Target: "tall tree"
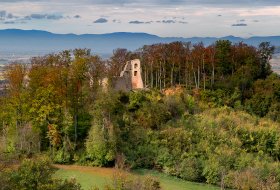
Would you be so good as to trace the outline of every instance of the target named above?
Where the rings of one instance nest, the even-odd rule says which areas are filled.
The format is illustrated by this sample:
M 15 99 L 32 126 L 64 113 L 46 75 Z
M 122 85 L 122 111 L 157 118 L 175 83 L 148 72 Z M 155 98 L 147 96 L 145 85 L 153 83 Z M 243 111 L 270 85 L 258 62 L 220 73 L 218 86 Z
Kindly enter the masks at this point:
M 258 49 L 260 58 L 261 70 L 260 77 L 264 78 L 270 74 L 271 72 L 271 67 L 269 63 L 270 59 L 271 59 L 274 52 L 275 48 L 274 46 L 271 46 L 270 42 L 261 42 Z

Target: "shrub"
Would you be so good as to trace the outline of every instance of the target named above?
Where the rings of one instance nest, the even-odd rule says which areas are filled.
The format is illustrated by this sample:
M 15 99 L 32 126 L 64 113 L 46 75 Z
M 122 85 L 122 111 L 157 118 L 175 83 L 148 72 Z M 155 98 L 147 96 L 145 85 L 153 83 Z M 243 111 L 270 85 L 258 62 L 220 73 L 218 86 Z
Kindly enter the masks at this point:
M 54 152 L 54 156 L 53 161 L 56 163 L 63 164 L 70 163 L 72 159 L 71 158 L 71 153 L 63 148 L 58 149 L 60 150 Z
M 258 177 L 255 173 L 255 171 L 251 169 L 248 169 L 240 172 L 238 171 L 230 172 L 226 177 L 225 182 L 228 187 L 230 187 L 234 188 L 238 190 L 257 190 L 257 185 L 259 181 Z
M 52 167 L 50 160 L 43 158 L 38 158 L 40 159 L 33 160 L 25 159 L 19 167 L 18 170 L 13 172 L 11 178 L 18 190 L 19 189 L 30 189 L 36 190 L 37 188 L 38 190 L 41 185 L 48 184 L 51 180 L 53 174 L 54 174 L 55 170 L 56 169 Z
M 37 189 L 39 190 L 82 190 L 81 185 L 77 183 L 75 179 L 65 180 L 61 180 L 55 179 L 57 180 L 52 180 L 50 183 L 42 185 Z
M 1 175 L 1 181 L 4 180 L 5 186 L 1 189 L 6 190 L 20 189 L 25 190 L 77 190 L 81 190 L 81 186 L 73 179 L 64 181 L 59 179 L 53 179 L 52 177 L 56 169 L 52 165 L 49 159 L 43 158 L 38 158 L 33 160 L 27 159 L 23 161 L 17 170 L 13 171 L 9 171 Z
M 178 170 L 179 176 L 179 177 L 188 181 L 197 181 L 197 182 L 201 181 L 202 171 L 202 166 L 200 161 L 196 158 L 186 158 L 181 160 L 183 161 L 180 163 L 179 172 Z
M 247 168 L 247 169 L 240 171 L 232 171 L 227 175 L 225 180 L 226 186 L 239 190 L 260 190 L 265 189 L 274 190 L 278 190 L 280 187 L 279 183 L 275 177 L 271 173 L 264 179 L 262 175 L 262 171 L 261 171 L 257 168 Z
M 105 190 L 149 190 L 161 190 L 160 183 L 156 178 L 150 176 L 142 177 L 137 177 L 135 176 L 119 170 L 114 175 L 112 179 L 112 184 L 108 184 L 105 188 Z

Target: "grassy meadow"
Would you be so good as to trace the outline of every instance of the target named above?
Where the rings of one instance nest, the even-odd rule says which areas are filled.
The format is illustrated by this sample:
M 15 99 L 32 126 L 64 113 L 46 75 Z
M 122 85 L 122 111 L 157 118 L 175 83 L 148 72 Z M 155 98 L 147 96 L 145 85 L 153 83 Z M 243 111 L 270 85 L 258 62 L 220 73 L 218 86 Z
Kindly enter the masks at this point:
M 106 168 L 87 167 L 81 166 L 66 166 L 56 165 L 59 169 L 55 175 L 60 178 L 65 179 L 69 179 L 74 178 L 81 184 L 83 189 L 87 190 L 93 187 L 97 187 L 101 188 L 105 185 L 110 183 L 116 169 Z M 196 183 L 190 182 L 174 177 L 163 174 L 155 171 L 147 170 L 137 170 L 132 172 L 134 173 L 132 174 L 141 176 L 148 175 L 158 178 L 160 182 L 163 189 L 166 190 L 218 190 L 219 188 L 214 186 Z

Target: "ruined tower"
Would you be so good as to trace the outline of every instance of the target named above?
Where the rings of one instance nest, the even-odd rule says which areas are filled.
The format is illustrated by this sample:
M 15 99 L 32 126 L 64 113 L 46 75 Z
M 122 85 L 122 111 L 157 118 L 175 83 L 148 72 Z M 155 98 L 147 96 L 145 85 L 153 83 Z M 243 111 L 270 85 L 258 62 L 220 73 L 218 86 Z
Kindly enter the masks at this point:
M 143 82 L 141 74 L 141 63 L 139 59 L 133 59 L 135 60 L 128 61 L 125 66 L 119 77 L 117 77 L 113 83 L 114 89 L 118 90 L 127 91 L 135 90 L 144 88 Z
M 131 72 L 132 78 L 131 76 L 132 85 L 132 89 L 143 89 L 144 87 L 142 78 L 141 73 L 141 63 L 139 59 L 135 59 L 135 60 L 130 61 L 130 65 L 132 66 Z

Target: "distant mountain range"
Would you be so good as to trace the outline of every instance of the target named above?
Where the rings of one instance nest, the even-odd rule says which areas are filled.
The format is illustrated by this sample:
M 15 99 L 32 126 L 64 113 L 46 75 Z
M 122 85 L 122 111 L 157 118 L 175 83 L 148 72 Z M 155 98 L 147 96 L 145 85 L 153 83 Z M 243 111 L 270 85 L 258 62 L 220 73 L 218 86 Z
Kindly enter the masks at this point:
M 202 42 L 206 45 L 211 44 L 220 39 L 229 40 L 235 43 L 243 41 L 248 44 L 256 46 L 263 41 L 268 41 L 276 46 L 280 46 L 280 36 L 271 36 L 243 38 L 232 36 L 228 36 L 220 38 L 210 37 L 176 38 L 178 37 L 161 37 L 145 33 L 131 33 L 121 32 L 105 34 L 85 34 L 81 35 L 71 34 L 56 34 L 45 31 L 34 30 L 5 29 L 7 30 L 0 30 L 0 52 L 11 52 L 15 53 L 20 52 L 49 53 L 67 49 L 82 48 L 90 48 L 93 52 L 101 54 L 111 54 L 114 49 L 119 48 L 125 48 L 131 50 L 136 50 L 144 45 L 148 45 L 156 43 L 167 43 L 175 41 L 181 41 L 186 42 L 190 41 L 193 43 Z

